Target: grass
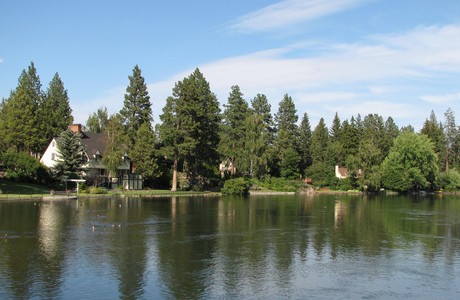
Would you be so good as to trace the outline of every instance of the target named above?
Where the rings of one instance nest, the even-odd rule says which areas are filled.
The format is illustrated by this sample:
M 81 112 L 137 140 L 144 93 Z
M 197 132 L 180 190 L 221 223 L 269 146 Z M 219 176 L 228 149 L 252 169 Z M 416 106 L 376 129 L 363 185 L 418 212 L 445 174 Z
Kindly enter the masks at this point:
M 49 190 L 47 187 L 39 185 L 27 183 L 20 183 L 9 181 L 4 180 L 0 180 L 0 190 L 1 190 L 3 194 L 20 194 L 24 195 L 45 194 L 49 194 Z

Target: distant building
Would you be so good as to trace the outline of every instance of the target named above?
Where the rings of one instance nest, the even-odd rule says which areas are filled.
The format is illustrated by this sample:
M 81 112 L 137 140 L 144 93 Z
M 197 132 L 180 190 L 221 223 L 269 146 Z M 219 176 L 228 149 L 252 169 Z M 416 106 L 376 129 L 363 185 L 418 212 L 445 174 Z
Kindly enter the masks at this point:
M 344 179 L 348 177 L 348 172 L 347 168 L 341 167 L 340 168 L 337 164 L 335 167 L 335 176 L 340 179 Z
M 84 153 L 82 153 L 84 160 L 82 167 L 83 171 L 83 175 L 87 181 L 87 185 L 104 186 L 109 186 L 112 181 L 116 181 L 126 175 L 130 175 L 130 160 L 126 155 L 122 157 L 122 163 L 118 168 L 118 173 L 115 179 L 109 178 L 106 166 L 101 162 L 107 145 L 107 138 L 105 133 L 97 133 L 83 132 L 81 124 L 73 124 L 68 127 L 73 132 L 81 135 L 81 143 L 84 147 Z M 57 138 L 53 138 L 42 157 L 40 162 L 51 169 L 55 167 L 60 154 L 57 147 Z

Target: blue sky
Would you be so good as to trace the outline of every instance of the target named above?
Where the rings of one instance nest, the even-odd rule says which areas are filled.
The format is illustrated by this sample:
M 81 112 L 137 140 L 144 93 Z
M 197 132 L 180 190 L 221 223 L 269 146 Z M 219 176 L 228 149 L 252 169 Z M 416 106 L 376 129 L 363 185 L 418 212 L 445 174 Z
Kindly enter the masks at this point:
M 33 60 L 45 90 L 55 72 L 59 73 L 68 91 L 75 121 L 84 124 L 91 113 L 105 105 L 113 114 L 122 107 L 125 90 L 134 65 L 138 64 L 147 82 L 154 112 L 154 121 L 158 124 L 161 110 L 175 83 L 187 76 L 198 66 L 209 82 L 221 105 L 226 103 L 231 86 L 239 85 L 248 103 L 257 93 L 266 94 L 272 106 L 272 113 L 276 113 L 278 104 L 286 93 L 294 99 L 299 117 L 308 112 L 313 129 L 322 116 L 330 126 L 336 111 L 342 120 L 361 114 L 377 113 L 385 117 L 392 116 L 399 126 L 413 125 L 418 130 L 433 109 L 441 122 L 448 107 L 460 115 L 460 0 L 286 0 L 178 1 L 137 0 L 127 1 L 103 0 L 96 1 L 4 0 L 0 2 L 0 98 L 5 98 L 16 87 L 19 75 Z

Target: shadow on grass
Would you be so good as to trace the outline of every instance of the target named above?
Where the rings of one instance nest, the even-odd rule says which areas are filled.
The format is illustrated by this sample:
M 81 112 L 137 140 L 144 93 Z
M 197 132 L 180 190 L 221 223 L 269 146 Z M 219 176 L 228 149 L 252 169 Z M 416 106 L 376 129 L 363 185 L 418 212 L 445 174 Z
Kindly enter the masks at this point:
M 24 195 L 43 194 L 49 194 L 49 190 L 46 186 L 42 186 L 33 184 L 25 183 L 21 183 L 4 180 L 0 180 L 0 189 L 2 192 L 2 194 L 20 194 Z

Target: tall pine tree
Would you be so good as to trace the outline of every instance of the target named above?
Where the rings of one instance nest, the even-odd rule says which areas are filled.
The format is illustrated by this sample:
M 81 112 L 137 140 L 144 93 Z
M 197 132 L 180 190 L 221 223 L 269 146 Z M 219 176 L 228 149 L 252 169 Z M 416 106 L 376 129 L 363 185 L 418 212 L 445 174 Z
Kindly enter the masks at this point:
M 57 140 L 57 148 L 59 154 L 57 158 L 57 163 L 54 169 L 59 176 L 66 176 L 70 178 L 80 178 L 81 167 L 83 163 L 83 153 L 84 149 L 81 143 L 81 135 L 77 133 L 72 132 L 71 130 L 67 129 L 68 130 L 62 131 Z
M 173 90 L 173 96 L 168 98 L 163 109 L 163 113 L 160 117 L 163 123 L 160 127 L 160 136 L 164 144 L 163 153 L 173 161 L 173 177 L 171 190 L 175 191 L 177 187 L 177 173 L 179 170 L 179 164 L 183 166 L 182 170 L 186 173 L 190 184 L 195 188 L 202 188 L 204 179 L 208 179 L 216 175 L 216 171 L 219 161 L 219 157 L 217 151 L 217 146 L 219 142 L 219 134 L 220 112 L 219 105 L 215 95 L 211 92 L 209 84 L 197 68 L 193 73 L 181 81 L 177 82 Z
M 43 121 L 41 125 L 42 127 L 42 131 L 47 133 L 44 137 L 43 145 L 46 147 L 51 139 L 56 136 L 61 132 L 67 129 L 73 122 L 72 110 L 70 107 L 68 94 L 58 73 L 56 73 L 50 83 L 45 96 L 44 106 L 42 111 Z
M 281 169 L 282 167 L 287 168 L 288 163 L 284 160 L 287 160 L 291 163 L 296 162 L 300 162 L 299 145 L 299 129 L 297 123 L 298 117 L 294 102 L 289 95 L 285 94 L 284 98 L 279 104 L 279 108 L 277 114 L 275 114 L 275 122 L 277 130 L 276 134 L 275 145 L 278 152 L 278 157 L 280 169 L 280 174 L 288 174 Z M 300 167 L 299 163 L 296 167 L 300 173 Z M 291 149 L 287 156 L 286 154 L 286 150 Z M 293 165 L 288 167 L 292 169 Z
M 132 76 L 129 76 L 129 84 L 126 89 L 126 93 L 124 97 L 124 105 L 119 114 L 120 114 L 125 133 L 129 141 L 134 145 L 137 131 L 143 123 L 147 122 L 151 123 L 153 121 L 151 105 L 150 99 L 144 77 L 141 74 L 141 69 L 136 65 L 133 70 Z
M 230 173 L 232 176 L 236 174 L 236 170 L 243 171 L 243 160 L 248 157 L 245 154 L 246 119 L 249 117 L 249 108 L 247 102 L 244 100 L 243 95 L 238 86 L 232 86 L 227 104 L 224 104 L 225 109 L 222 116 L 222 123 L 220 132 L 221 134 L 219 147 L 219 151 L 222 157 L 229 160 Z
M 6 100 L 2 106 L 4 111 L 3 116 L 4 118 L 1 123 L 1 130 L 6 147 L 25 152 L 35 155 L 39 155 L 43 141 L 43 136 L 40 130 L 39 122 L 40 112 L 43 101 L 43 94 L 41 90 L 41 83 L 35 67 L 32 62 L 27 71 L 23 70 L 18 80 L 18 86 L 10 95 L 10 97 Z

